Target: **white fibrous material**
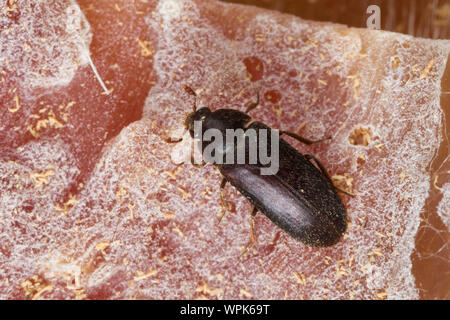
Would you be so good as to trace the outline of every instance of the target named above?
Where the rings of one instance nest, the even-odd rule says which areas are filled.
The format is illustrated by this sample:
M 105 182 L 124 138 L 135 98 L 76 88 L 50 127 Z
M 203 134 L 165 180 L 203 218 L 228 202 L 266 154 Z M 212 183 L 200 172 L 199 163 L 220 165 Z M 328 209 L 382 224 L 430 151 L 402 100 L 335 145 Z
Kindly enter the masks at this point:
M 447 227 L 450 231 L 450 183 L 445 183 L 442 187 L 441 191 L 443 195 L 443 196 L 438 206 L 437 211 L 438 214 L 441 218 L 443 222 Z
M 3 279 L 0 283 L 0 299 L 6 299 L 15 296 L 17 288 L 24 280 L 42 272 L 44 264 L 48 262 L 48 258 L 56 252 L 59 241 L 70 239 L 72 235 L 64 230 L 70 228 L 70 221 L 67 217 L 67 212 L 76 201 L 75 195 L 71 195 L 68 191 L 79 173 L 75 160 L 65 143 L 61 141 L 40 140 L 31 142 L 17 149 L 17 154 L 13 156 L 12 160 L 0 162 L 0 273 Z M 69 193 L 66 200 L 62 196 L 65 192 Z
M 88 63 L 89 47 L 92 37 L 89 24 L 75 0 L 51 1 L 12 0 L 7 2 L 0 17 L 0 67 L 12 72 L 16 78 L 25 80 L 30 89 L 37 87 L 49 88 L 58 85 L 64 86 L 70 82 L 79 67 Z

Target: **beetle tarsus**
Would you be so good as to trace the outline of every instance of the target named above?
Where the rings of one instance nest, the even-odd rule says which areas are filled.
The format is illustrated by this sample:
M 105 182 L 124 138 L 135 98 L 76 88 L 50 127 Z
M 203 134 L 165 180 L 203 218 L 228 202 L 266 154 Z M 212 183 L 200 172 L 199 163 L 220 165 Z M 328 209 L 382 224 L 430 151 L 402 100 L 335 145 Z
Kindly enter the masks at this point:
M 183 140 L 182 138 L 174 139 L 170 138 L 172 137 L 168 137 L 163 140 L 167 143 L 177 143 L 182 141 Z
M 331 137 L 327 137 L 322 139 L 316 140 L 311 140 L 307 138 L 305 138 L 295 133 L 287 131 L 280 131 L 280 136 L 283 134 L 287 135 L 305 144 L 309 145 L 326 141 L 331 139 Z
M 205 166 L 207 164 L 206 162 L 202 160 L 202 163 L 199 164 L 195 163 L 194 159 L 194 155 L 192 153 L 190 159 L 192 165 L 197 168 L 201 168 Z
M 247 114 L 258 106 L 260 102 L 260 99 L 259 92 L 257 92 L 257 101 L 253 103 L 252 103 L 246 108 L 245 113 Z
M 239 257 L 240 258 L 242 258 L 251 248 L 254 244 L 255 243 L 250 241 L 244 248 L 241 253 Z

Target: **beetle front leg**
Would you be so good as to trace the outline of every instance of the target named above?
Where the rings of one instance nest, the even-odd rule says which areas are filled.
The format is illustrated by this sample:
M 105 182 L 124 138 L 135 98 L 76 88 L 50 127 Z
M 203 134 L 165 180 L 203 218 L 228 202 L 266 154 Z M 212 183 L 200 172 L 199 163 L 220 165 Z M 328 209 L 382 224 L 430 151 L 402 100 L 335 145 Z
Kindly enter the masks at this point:
M 180 138 L 176 139 L 173 139 L 169 137 L 167 138 L 166 138 L 163 140 L 167 143 L 177 143 L 182 141 L 184 139 Z
M 350 193 L 335 186 L 327 170 L 317 158 L 315 155 L 311 154 L 305 154 L 304 157 L 308 160 L 314 160 L 314 161 L 319 168 L 322 173 L 330 182 L 334 187 L 337 190 L 343 193 L 352 197 L 354 197 L 354 195 Z
M 257 101 L 253 103 L 252 103 L 246 108 L 245 113 L 247 114 L 258 106 L 260 102 L 260 99 L 259 92 L 257 92 Z
M 332 138 L 330 137 L 329 137 L 317 140 L 311 140 L 307 138 L 305 138 L 299 135 L 288 131 L 284 131 L 280 130 L 280 136 L 283 134 L 287 135 L 305 144 L 309 145 L 322 142 L 328 140 Z
M 202 162 L 199 164 L 195 163 L 194 154 L 194 149 L 195 151 L 194 145 L 194 141 L 192 141 L 191 148 L 191 150 L 190 161 L 193 166 L 197 168 L 203 167 L 207 164 L 202 158 Z
M 189 86 L 185 84 L 186 85 L 183 85 L 184 90 L 189 94 L 193 96 L 194 96 L 193 111 L 194 113 L 197 109 L 197 95 L 195 91 Z
M 206 162 L 202 160 L 202 163 L 199 164 L 195 163 L 194 157 L 192 153 L 190 159 L 192 165 L 197 168 L 199 168 L 203 167 L 207 164 Z

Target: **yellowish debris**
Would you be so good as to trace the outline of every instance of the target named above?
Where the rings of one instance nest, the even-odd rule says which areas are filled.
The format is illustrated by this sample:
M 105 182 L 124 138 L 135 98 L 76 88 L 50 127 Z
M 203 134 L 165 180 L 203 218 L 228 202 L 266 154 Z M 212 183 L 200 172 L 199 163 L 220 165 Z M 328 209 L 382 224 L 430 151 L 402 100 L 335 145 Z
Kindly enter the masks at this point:
M 176 225 L 172 230 L 177 232 L 183 239 L 184 235 L 182 231 L 179 226 Z
M 168 171 L 164 171 L 165 175 L 166 174 L 173 179 L 175 179 L 177 174 L 176 170 L 175 172 Z
M 406 172 L 405 168 L 402 168 L 402 172 L 400 174 L 400 183 L 403 183 L 407 175 Z
M 47 184 L 49 183 L 47 178 L 50 176 L 54 176 L 55 173 L 54 170 L 49 170 L 41 172 L 30 173 L 30 177 L 34 182 L 35 184 L 35 188 L 37 188 L 45 184 Z
M 300 274 L 294 271 L 293 274 L 296 279 L 298 283 L 298 284 L 303 285 L 306 283 L 306 276 L 304 274 Z
M 223 292 L 223 289 L 219 288 L 215 289 L 211 288 L 204 280 L 203 284 L 198 287 L 197 287 L 195 291 L 198 292 L 209 295 L 210 296 L 217 296 Z
M 353 178 L 348 175 L 350 174 L 346 173 L 343 175 L 335 175 L 331 176 L 331 178 L 335 184 L 339 186 L 344 187 L 346 191 L 351 192 L 349 191 L 353 189 Z
M 133 220 L 134 218 L 134 211 L 135 203 L 131 204 L 128 204 L 128 208 L 130 212 L 130 220 Z
M 351 144 L 356 145 L 366 146 L 370 144 L 371 142 L 371 132 L 370 128 L 364 128 L 360 126 L 356 128 L 355 128 L 353 132 L 351 134 L 348 139 Z
M 148 57 L 152 55 L 153 54 L 153 50 L 150 41 L 146 40 L 142 40 L 138 38 L 137 37 L 137 41 L 139 45 L 141 48 L 141 55 L 144 57 Z
M 8 108 L 9 112 L 14 113 L 18 111 L 21 107 L 19 98 L 17 94 L 14 97 L 15 107 L 11 108 Z
M 110 246 L 109 242 L 99 242 L 95 247 L 97 251 L 100 251 L 104 252 L 104 250 Z
M 165 216 L 165 218 L 171 219 L 176 217 L 177 216 L 173 213 L 166 213 Z
M 183 188 L 179 187 L 177 187 L 180 192 L 181 190 L 183 199 L 189 198 L 191 196 L 189 192 L 185 191 Z
M 52 285 L 49 284 L 39 276 L 35 275 L 31 278 L 23 281 L 21 284 L 27 298 L 33 300 L 39 299 L 42 295 L 45 292 L 49 291 L 53 289 Z
M 374 249 L 372 250 L 373 254 L 380 256 L 384 255 L 383 254 L 381 250 L 382 249 L 375 248 L 377 249 Z
M 434 59 L 431 59 L 428 64 L 425 68 L 420 76 L 420 79 L 424 79 L 428 75 L 431 70 L 432 67 L 434 63 Z
M 385 300 L 387 298 L 388 292 L 387 290 L 386 290 L 382 292 L 374 293 L 375 297 L 380 300 Z
M 86 295 L 84 289 L 73 289 L 73 291 L 75 294 L 75 300 L 81 300 L 86 299 L 87 296 Z
M 65 203 L 64 202 L 62 207 L 61 207 L 58 205 L 54 206 L 55 210 L 62 213 L 63 214 L 67 215 L 69 211 L 78 201 L 74 195 L 70 194 L 69 198 Z
M 252 295 L 249 291 L 248 292 L 246 288 L 241 288 L 240 291 L 239 296 L 242 298 L 251 298 L 252 296 Z
M 233 98 L 238 99 L 242 97 L 246 90 L 246 88 L 242 88 L 238 94 Z
M 392 67 L 393 69 L 397 69 L 400 63 L 400 59 L 397 57 L 395 57 L 392 62 Z
M 255 37 L 255 41 L 260 42 L 265 42 L 266 40 L 263 34 L 256 34 Z
M 276 114 L 278 118 L 281 117 L 282 113 L 283 113 L 283 109 L 281 107 L 279 108 L 272 107 L 272 111 Z
M 122 197 L 128 193 L 126 189 L 121 186 L 117 192 L 116 193 L 116 198 L 120 200 Z
M 158 272 L 159 271 L 155 269 L 145 273 L 141 272 L 143 271 L 138 271 L 136 276 L 134 277 L 134 281 L 139 281 L 144 280 L 157 274 Z
M 30 118 L 39 119 L 34 126 L 33 124 L 28 125 L 27 129 L 35 138 L 39 138 L 40 134 L 39 132 L 49 127 L 54 128 L 60 128 L 64 126 L 64 124 L 59 120 L 57 118 L 54 112 L 52 111 L 48 111 L 47 114 L 47 118 L 42 118 L 46 112 L 46 108 L 42 108 L 44 109 L 39 110 L 40 115 L 34 114 L 32 114 Z M 68 118 L 68 114 L 63 112 L 63 116 L 66 120 Z

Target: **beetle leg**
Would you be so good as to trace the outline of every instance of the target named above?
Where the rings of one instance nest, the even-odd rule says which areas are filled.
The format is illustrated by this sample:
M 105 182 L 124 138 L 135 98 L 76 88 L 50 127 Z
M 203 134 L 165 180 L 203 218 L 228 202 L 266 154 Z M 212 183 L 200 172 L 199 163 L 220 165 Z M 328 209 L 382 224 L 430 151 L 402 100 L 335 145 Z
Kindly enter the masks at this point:
M 325 141 L 331 139 L 331 137 L 327 137 L 322 139 L 316 140 L 312 140 L 302 137 L 301 136 L 294 133 L 288 131 L 284 131 L 280 130 L 280 136 L 283 134 L 285 134 L 305 144 L 309 145 Z
M 241 257 L 250 250 L 251 247 L 255 244 L 257 240 L 254 224 L 254 218 L 258 212 L 258 210 L 254 205 L 254 207 L 251 213 L 250 220 L 249 218 L 250 224 L 250 228 L 251 238 L 248 244 L 246 245 L 241 253 L 240 257 Z
M 220 197 L 221 207 L 222 209 L 218 220 L 217 225 L 219 225 L 227 211 L 226 211 L 229 205 L 225 198 L 224 191 L 227 181 L 225 178 L 223 178 L 220 185 Z
M 257 101 L 253 103 L 252 103 L 246 108 L 245 113 L 247 114 L 254 109 L 259 105 L 260 99 L 259 92 L 257 92 Z
M 257 208 L 255 207 L 254 207 L 251 213 L 250 220 L 249 219 L 250 223 L 251 241 L 253 243 L 257 241 L 257 239 L 254 224 L 254 218 L 258 212 Z
M 249 242 L 244 248 L 241 253 L 239 257 L 240 258 L 242 258 L 250 249 L 253 245 L 253 242 Z
M 202 163 L 198 164 L 194 162 L 194 158 L 193 154 L 191 154 L 191 158 L 190 159 L 191 163 L 194 167 L 199 168 L 203 167 L 207 164 L 206 162 L 202 160 Z
M 337 190 L 343 193 L 352 197 L 354 197 L 354 195 L 350 193 L 335 186 L 327 170 L 317 158 L 315 155 L 311 154 L 305 154 L 304 157 L 308 160 L 314 160 L 314 161 L 319 168 L 322 173 L 330 182 L 335 188 Z
M 189 86 L 187 85 L 183 85 L 184 90 L 189 94 L 194 96 L 193 112 L 194 110 L 194 113 L 197 109 L 196 103 L 197 95 L 193 89 Z
M 195 163 L 194 154 L 194 150 L 195 150 L 194 146 L 194 142 L 192 139 L 191 150 L 190 161 L 193 166 L 198 168 L 203 167 L 207 164 L 202 158 L 202 162 L 199 164 Z
M 169 137 L 167 138 L 166 138 L 163 140 L 167 143 L 177 143 L 182 141 L 184 139 L 180 138 L 176 139 L 175 140 Z

